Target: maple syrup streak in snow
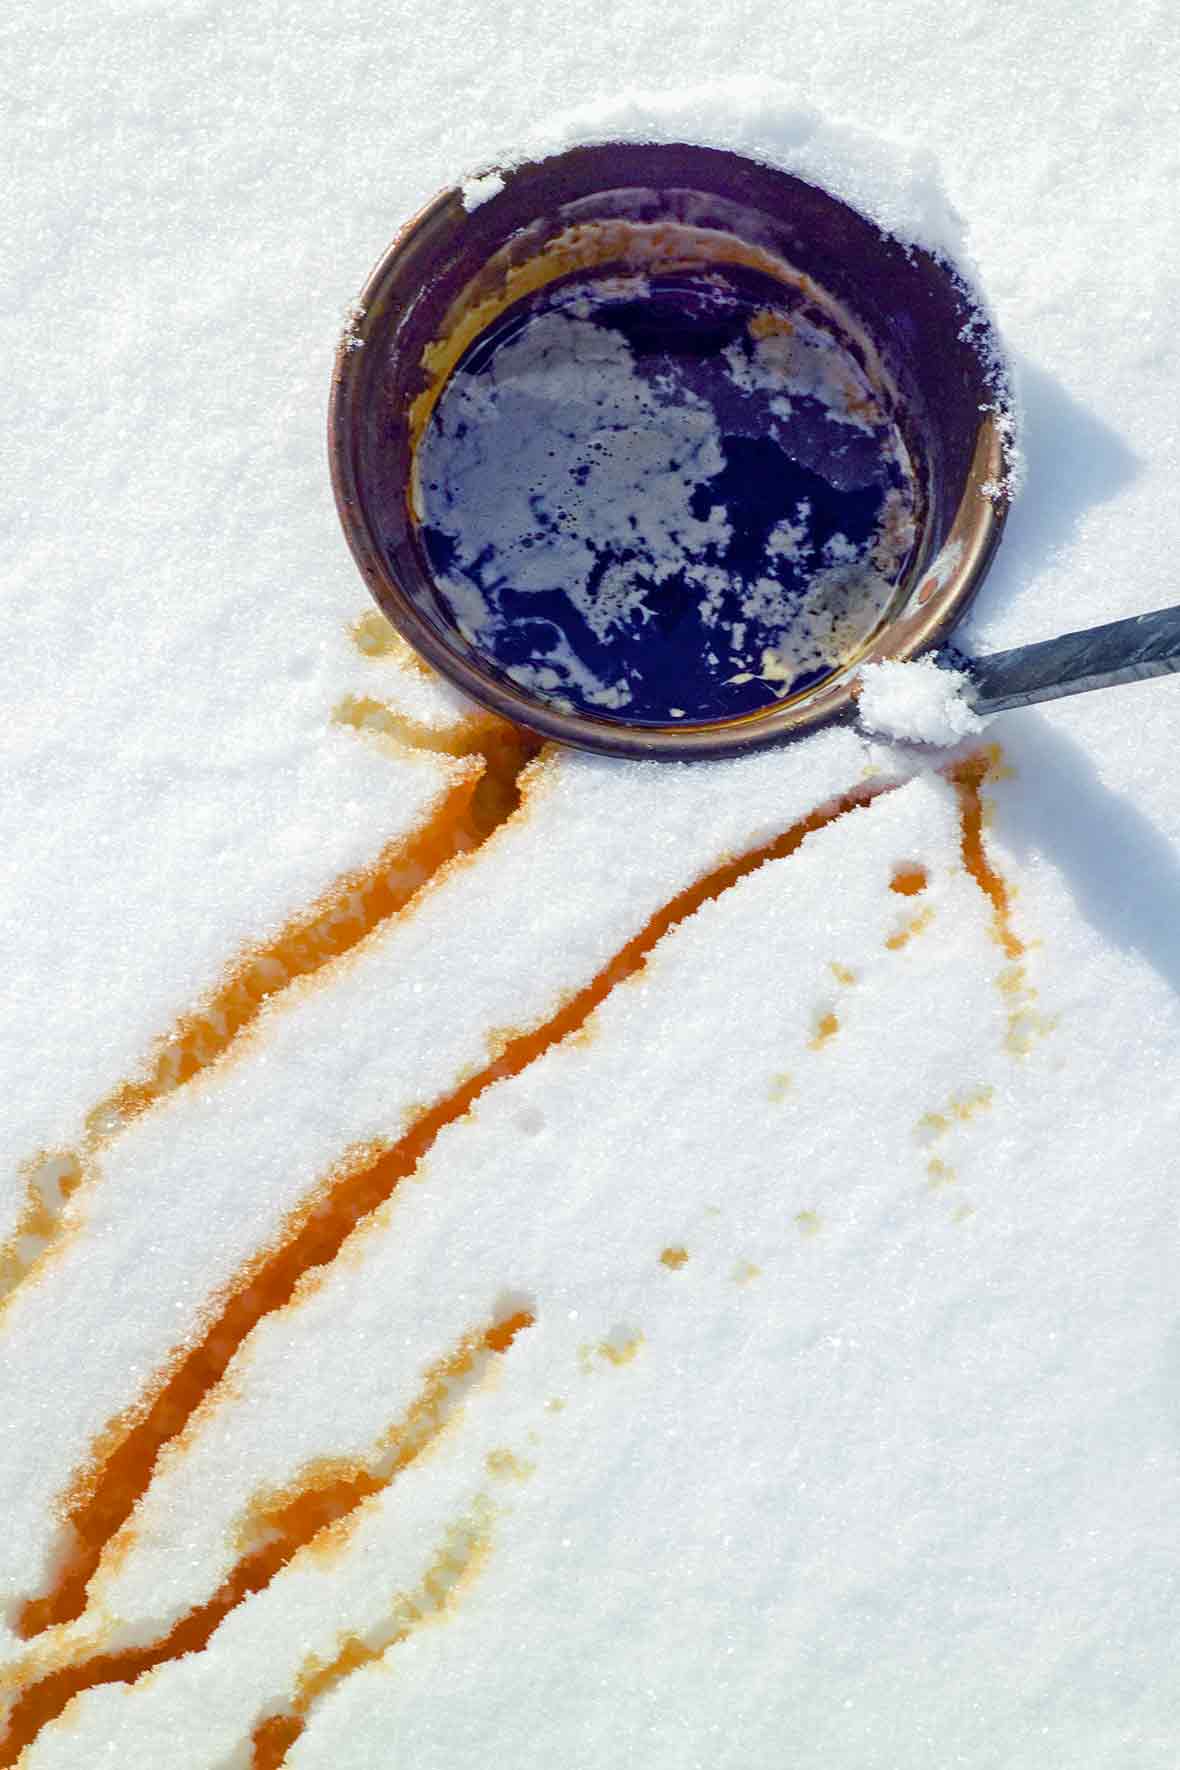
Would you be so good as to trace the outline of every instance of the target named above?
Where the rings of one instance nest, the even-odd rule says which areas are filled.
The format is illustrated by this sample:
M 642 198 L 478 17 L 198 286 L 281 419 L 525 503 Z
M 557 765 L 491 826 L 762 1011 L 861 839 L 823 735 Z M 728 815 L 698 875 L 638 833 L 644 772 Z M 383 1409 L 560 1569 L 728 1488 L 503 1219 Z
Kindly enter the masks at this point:
M 420 529 L 445 616 L 469 643 L 522 687 L 554 704 L 636 723 L 730 718 L 811 686 L 854 657 L 881 620 L 918 540 L 920 503 L 914 468 L 900 431 L 850 345 L 822 311 L 766 274 L 730 267 L 662 275 L 580 275 L 520 301 L 470 347 L 439 396 L 417 456 Z

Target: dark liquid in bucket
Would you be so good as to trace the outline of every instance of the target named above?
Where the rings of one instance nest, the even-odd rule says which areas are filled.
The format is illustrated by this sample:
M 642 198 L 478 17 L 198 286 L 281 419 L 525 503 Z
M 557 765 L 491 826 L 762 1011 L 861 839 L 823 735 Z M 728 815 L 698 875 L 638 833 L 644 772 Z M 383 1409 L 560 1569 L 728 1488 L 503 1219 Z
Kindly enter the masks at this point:
M 813 687 L 854 656 L 882 620 L 916 544 L 920 506 L 914 470 L 899 429 L 852 347 L 824 314 L 766 275 L 728 268 L 659 276 L 582 276 L 527 297 L 473 344 L 441 392 L 417 454 L 420 531 L 446 624 L 523 689 L 563 708 L 639 724 L 725 719 Z

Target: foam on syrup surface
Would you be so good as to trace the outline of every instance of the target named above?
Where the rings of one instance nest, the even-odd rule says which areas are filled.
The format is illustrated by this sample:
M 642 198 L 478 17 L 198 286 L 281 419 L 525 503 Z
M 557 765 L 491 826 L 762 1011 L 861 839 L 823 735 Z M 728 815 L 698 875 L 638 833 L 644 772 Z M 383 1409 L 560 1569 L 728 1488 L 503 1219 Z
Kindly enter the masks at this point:
M 915 471 L 885 393 L 872 385 L 852 346 L 815 299 L 758 271 L 729 266 L 651 274 L 577 276 L 517 302 L 469 348 L 438 399 L 419 451 L 423 539 L 445 620 L 514 682 L 558 706 L 645 724 L 734 717 L 809 688 L 855 655 L 883 618 L 915 545 L 920 507 Z

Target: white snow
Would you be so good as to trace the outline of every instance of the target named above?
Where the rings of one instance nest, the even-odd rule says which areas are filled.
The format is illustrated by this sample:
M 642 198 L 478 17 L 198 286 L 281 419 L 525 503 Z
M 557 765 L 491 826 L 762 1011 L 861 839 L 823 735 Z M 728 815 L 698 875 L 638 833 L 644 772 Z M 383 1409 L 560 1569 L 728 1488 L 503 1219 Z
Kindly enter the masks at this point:
M 12 1297 L 2 1326 L 8 1355 L 0 1377 L 0 1506 L 11 1525 L 0 1545 L 0 1590 L 13 1594 L 42 1584 L 57 1527 L 42 1495 L 62 1491 L 104 1427 L 134 1404 L 146 1376 L 163 1369 L 175 1344 L 196 1337 L 202 1319 L 258 1249 L 274 1243 L 287 1216 L 354 1151 L 397 1139 L 422 1104 L 442 1098 L 489 1061 L 502 1028 L 530 1030 L 584 986 L 666 901 L 728 857 L 758 847 L 818 804 L 858 784 L 868 765 L 864 747 L 851 733 L 833 732 L 797 753 L 755 755 L 736 766 L 722 804 L 712 774 L 686 765 L 634 764 L 622 769 L 570 753 L 537 770 L 524 816 L 505 826 L 490 848 L 443 879 L 415 913 L 387 922 L 341 962 L 279 994 L 230 1059 L 170 1096 L 108 1144 L 67 1206 L 58 1256 Z M 626 869 L 600 837 L 607 819 L 629 855 Z M 53 1332 L 65 1310 L 74 1322 L 77 1340 Z M 529 929 L 527 964 L 519 951 L 520 928 Z M 568 856 L 583 856 L 571 878 Z
M 1156 1505 L 1180 1501 L 1167 1420 L 1167 1374 L 1142 1368 L 1152 1333 L 1141 1317 L 1112 1341 L 1095 1288 L 1159 1307 L 1169 1278 L 1141 1261 L 1169 1215 L 1147 1081 L 1120 1100 L 1134 1182 L 1109 1186 L 1103 1096 L 1116 1072 L 1105 1026 L 1074 1028 L 1072 1075 L 1053 1065 L 1053 1028 L 1028 1064 L 1010 1050 L 986 901 L 958 865 L 958 812 L 949 789 L 927 777 L 842 820 L 710 904 L 663 943 L 642 978 L 607 1000 L 588 1040 L 556 1048 L 444 1134 L 408 1189 L 362 1231 L 318 1287 L 260 1331 L 135 1523 L 143 1541 L 94 1592 L 108 1642 L 206 1597 L 235 1558 L 246 1502 L 322 1456 L 371 1462 L 383 1433 L 409 1413 L 428 1365 L 513 1300 L 537 1315 L 434 1448 L 376 1497 L 335 1557 L 304 1556 L 225 1623 L 204 1654 L 166 1666 L 136 1688 L 84 1697 L 30 1758 L 35 1769 L 77 1762 L 117 1740 L 122 1763 L 148 1765 L 165 1724 L 183 1741 L 176 1762 L 213 1770 L 262 1715 L 292 1699 L 309 1654 L 329 1661 L 346 1631 L 374 1638 L 415 1588 L 445 1532 L 489 1496 L 491 1551 L 442 1629 L 413 1634 L 316 1710 L 292 1763 L 367 1765 L 392 1735 L 426 1761 L 476 1766 L 491 1736 L 531 1770 L 553 1763 L 576 1728 L 600 1762 L 622 1766 L 620 1742 L 664 1770 L 726 1709 L 725 1764 L 744 1762 L 735 1741 L 789 1736 L 797 1763 L 897 1763 L 919 1713 L 982 1761 L 1068 1761 L 1089 1730 L 1100 1749 L 1116 1745 L 1101 1681 L 1078 1688 L 1071 1659 L 1131 1681 L 1121 1717 L 1143 1744 L 1150 1692 L 1169 1689 L 1172 1648 L 1145 1591 L 1172 1588 L 1165 1541 L 1128 1520 L 1125 1494 L 1145 1462 L 1156 1467 Z M 926 866 L 928 923 L 905 947 L 888 944 L 915 906 L 888 889 L 899 859 Z M 1060 1199 L 1028 1182 L 1052 1158 L 1073 1172 L 1075 1257 L 1062 1263 Z M 1016 1681 L 1038 1701 L 1033 1737 L 1021 1704 L 985 1715 L 962 1708 L 962 1690 Z M 910 1000 L 921 997 L 902 1063 L 880 1061 Z M 1033 964 L 1045 1007 L 1072 1018 L 1041 955 Z M 1065 1541 L 1087 1543 L 1065 1582 L 1044 1579 Z M 1180 1019 L 1173 1008 L 1149 1040 L 1162 1058 Z M 1077 1413 L 1073 1358 L 1087 1360 L 1089 1404 Z M 526 1480 L 503 1482 L 487 1458 L 505 1450 Z M 852 1687 L 870 1694 L 872 1731 L 855 1703 L 831 1694 Z M 996 1143 L 1018 1142 L 1022 1160 L 996 1172 Z M 830 906 L 820 940 L 808 908 L 822 891 Z M 817 1042 L 816 1023 L 834 1009 L 841 1024 L 829 1042 Z M 741 1186 L 734 1185 L 734 1128 L 741 1127 Z
M 860 690 L 856 705 L 860 723 L 867 732 L 904 742 L 915 742 L 948 748 L 982 731 L 988 722 L 972 710 L 969 698 L 970 683 L 964 673 L 942 665 L 931 655 L 908 662 L 889 660 L 865 666 L 859 674 Z
M 376 862 L 387 845 L 422 822 L 457 767 L 441 756 L 379 754 L 346 731 L 308 729 L 321 722 L 307 708 L 303 733 L 294 713 L 286 735 L 279 726 L 235 739 L 238 757 L 218 751 L 225 735 L 210 733 L 207 751 L 190 758 L 188 726 L 170 735 L 144 727 L 130 707 L 117 722 L 114 707 L 97 711 L 90 732 L 67 717 L 39 755 L 11 758 L 7 809 L 21 835 L 4 863 L 13 887 L 2 938 L 7 980 L 6 1011 L 0 1022 L 6 1096 L 0 1151 L 0 1243 L 7 1238 L 25 1200 L 25 1164 L 78 1143 L 86 1116 L 121 1083 L 138 1078 L 180 1015 L 199 1006 L 243 949 L 274 937 L 289 918 L 324 896 L 343 875 Z M 190 726 L 199 730 L 215 713 L 212 694 Z
M 871 133 L 847 120 L 847 111 L 828 115 L 798 98 L 799 87 L 763 77 L 738 76 L 671 90 L 646 89 L 608 95 L 538 125 L 510 152 L 495 156 L 501 167 L 583 143 L 618 141 L 646 143 L 683 141 L 738 152 L 817 184 L 877 221 L 884 231 L 957 262 L 964 257 L 964 224 L 945 196 L 931 150 L 906 141 L 900 132 Z
M 504 187 L 504 177 L 498 170 L 492 170 L 482 174 L 470 177 L 464 180 L 461 187 L 464 205 L 470 213 L 498 194 Z
M 746 763 L 656 774 L 563 757 L 524 819 L 331 973 L 278 998 L 233 1057 L 114 1137 L 65 1214 L 72 1233 L 0 1314 L 4 1617 L 42 1588 L 66 1490 L 98 1432 L 198 1327 L 213 1292 L 357 1139 L 390 1134 L 598 966 L 677 884 L 902 755 L 912 780 L 706 904 L 572 1041 L 487 1093 L 292 1308 L 265 1320 L 156 1475 L 80 1621 L 31 1643 L 4 1636 L 5 1671 L 153 1635 L 222 1575 L 246 1504 L 320 1457 L 366 1458 L 457 1341 L 512 1304 L 536 1315 L 434 1442 L 357 1516 L 351 1535 L 299 1556 L 195 1654 L 83 1694 L 32 1746 L 21 1770 L 159 1767 L 247 1770 L 251 1730 L 352 1634 L 384 1654 L 313 1698 L 287 1764 L 363 1770 L 388 1756 L 440 1770 L 795 1765 L 800 1770 L 1173 1770 L 1179 1736 L 1174 1165 L 1180 1122 L 1180 780 L 1172 763 L 1180 687 L 1165 680 L 1005 715 L 982 831 L 1026 953 L 1001 952 L 982 893 L 966 874 L 943 759 L 830 733 Z M 906 9 L 797 0 L 786 23 L 751 3 L 490 8 L 462 0 L 414 30 L 369 1 L 180 7 L 17 0 L 0 27 L 12 79 L 3 117 L 5 682 L 3 1127 L 10 1221 L 27 1156 L 76 1141 L 85 1114 L 251 945 L 411 825 L 445 778 L 446 758 L 398 758 L 332 721 L 346 695 L 382 701 L 436 737 L 468 710 L 388 648 L 337 528 L 324 468 L 323 413 L 341 309 L 404 218 L 472 167 L 506 166 L 538 138 L 537 116 L 581 108 L 549 137 L 727 140 L 830 184 L 889 229 L 977 267 L 1021 372 L 1028 485 L 959 645 L 970 656 L 1131 614 L 1159 602 L 1160 562 L 1180 552 L 1177 156 L 1180 29 L 1159 6 L 916 0 Z M 704 69 L 789 83 L 787 108 L 768 87 L 685 97 Z M 472 1564 L 452 1588 L 430 1572 L 443 1550 Z M 889 889 L 895 867 L 927 875 L 912 897 Z

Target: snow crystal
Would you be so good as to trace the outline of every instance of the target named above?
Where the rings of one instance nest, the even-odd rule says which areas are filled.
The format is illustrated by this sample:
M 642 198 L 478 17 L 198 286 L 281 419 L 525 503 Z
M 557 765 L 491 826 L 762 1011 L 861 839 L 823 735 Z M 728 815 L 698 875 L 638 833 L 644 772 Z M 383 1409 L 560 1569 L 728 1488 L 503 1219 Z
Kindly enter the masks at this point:
M 492 170 L 485 173 L 466 178 L 461 185 L 462 196 L 465 208 L 470 212 L 476 209 L 499 193 L 504 187 L 504 178 L 502 173 L 497 170 Z
M 857 706 L 860 723 L 867 731 L 900 741 L 948 747 L 983 730 L 987 721 L 974 712 L 970 704 L 970 681 L 963 673 L 939 664 L 933 656 L 907 662 L 889 660 L 865 666 L 858 677 L 861 685 Z

